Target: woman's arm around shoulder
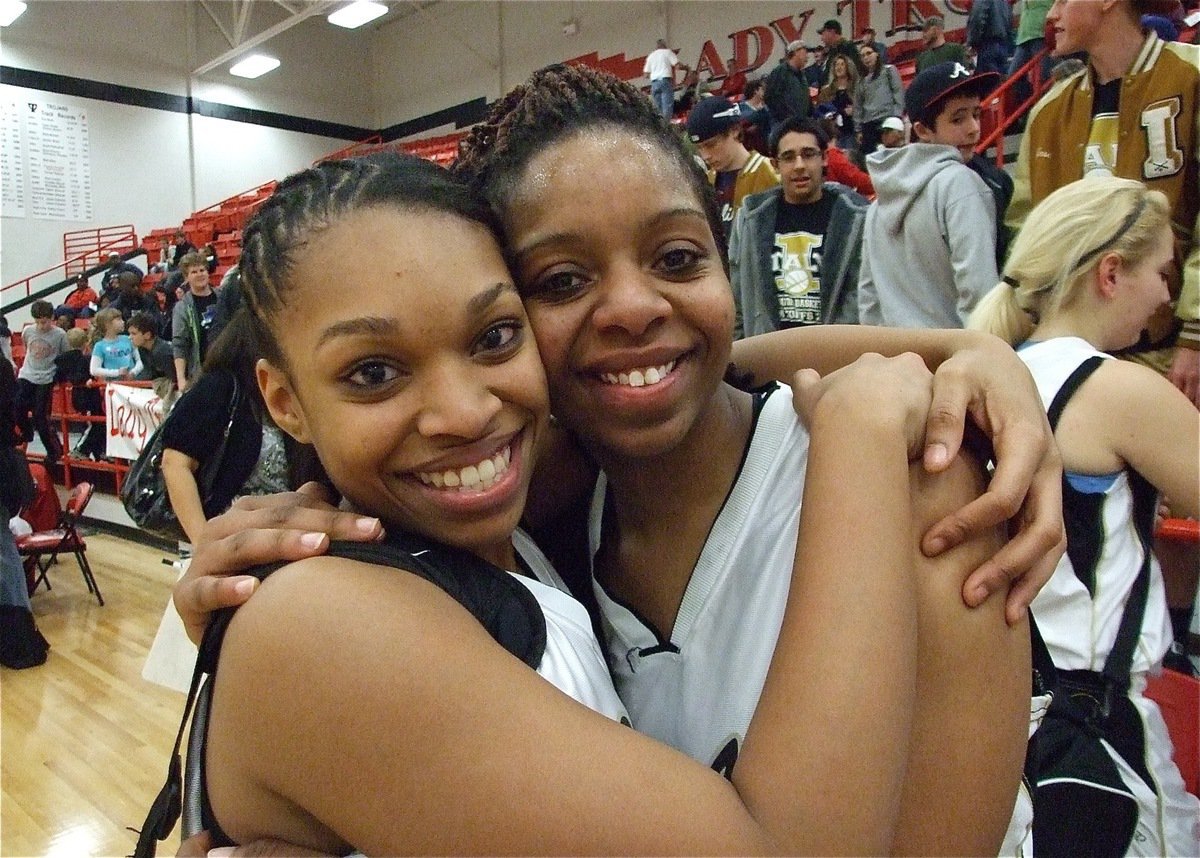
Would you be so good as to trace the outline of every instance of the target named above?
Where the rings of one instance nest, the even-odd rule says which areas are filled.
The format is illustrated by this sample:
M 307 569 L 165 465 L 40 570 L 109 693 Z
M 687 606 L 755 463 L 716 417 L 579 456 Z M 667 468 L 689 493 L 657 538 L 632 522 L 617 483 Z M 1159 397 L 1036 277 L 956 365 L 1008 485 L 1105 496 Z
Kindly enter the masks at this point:
M 352 845 L 368 854 L 426 853 L 465 854 L 667 853 L 804 851 L 805 842 L 777 840 L 740 799 L 733 784 L 708 768 L 568 698 L 496 644 L 466 610 L 438 588 L 417 576 L 337 558 L 319 557 L 299 561 L 271 575 L 230 623 L 215 684 L 208 750 L 208 783 L 215 813 L 226 831 L 239 842 L 271 835 L 308 848 L 341 851 Z

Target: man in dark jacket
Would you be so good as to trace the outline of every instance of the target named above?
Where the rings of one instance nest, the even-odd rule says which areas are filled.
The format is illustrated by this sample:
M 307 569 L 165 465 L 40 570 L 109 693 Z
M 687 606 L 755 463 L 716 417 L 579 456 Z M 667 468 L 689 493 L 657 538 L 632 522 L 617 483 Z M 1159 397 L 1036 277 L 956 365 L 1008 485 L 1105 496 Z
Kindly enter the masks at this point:
M 976 71 L 980 73 L 991 72 L 1006 74 L 1013 39 L 1011 9 L 1007 0 L 974 0 L 968 16 L 966 31 L 966 43 L 974 49 L 976 57 Z
M 764 98 L 774 127 L 790 117 L 804 118 L 810 114 L 811 106 L 808 83 L 802 74 L 807 62 L 807 48 L 803 42 L 796 40 L 787 45 L 785 56 L 766 78 Z
M 845 56 L 855 67 L 859 77 L 863 76 L 866 70 L 856 45 L 843 37 L 842 24 L 836 19 L 828 19 L 817 32 L 826 48 L 823 70 L 823 84 L 828 82 L 834 58 L 839 55 Z

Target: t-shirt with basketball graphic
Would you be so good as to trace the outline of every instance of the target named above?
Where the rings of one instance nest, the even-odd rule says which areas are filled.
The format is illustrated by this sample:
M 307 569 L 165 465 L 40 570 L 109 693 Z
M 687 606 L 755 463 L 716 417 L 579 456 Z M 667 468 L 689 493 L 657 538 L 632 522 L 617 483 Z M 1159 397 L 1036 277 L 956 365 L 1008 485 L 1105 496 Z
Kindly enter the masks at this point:
M 775 228 L 775 237 L 771 263 L 776 286 L 778 321 L 779 328 L 797 327 L 821 323 L 822 302 L 821 297 L 821 263 L 825 236 L 835 200 L 832 194 L 824 193 L 820 199 L 812 203 L 798 205 L 779 199 Z
M 1109 82 L 1096 86 L 1093 103 L 1092 118 L 1088 139 L 1084 149 L 1084 161 L 1082 175 L 1086 177 L 1095 176 L 1112 177 L 1116 167 L 1119 136 L 1119 104 L 1121 79 L 1117 78 Z

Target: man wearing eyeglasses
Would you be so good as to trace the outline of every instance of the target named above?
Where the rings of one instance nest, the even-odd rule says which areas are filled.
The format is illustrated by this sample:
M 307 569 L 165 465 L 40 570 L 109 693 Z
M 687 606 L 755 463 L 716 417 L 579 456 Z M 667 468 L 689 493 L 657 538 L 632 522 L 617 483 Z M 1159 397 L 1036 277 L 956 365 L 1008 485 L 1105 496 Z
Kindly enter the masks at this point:
M 792 117 L 784 121 L 773 132 L 769 147 L 781 178 L 781 186 L 746 198 L 734 221 L 729 247 L 730 272 L 736 307 L 735 337 L 739 338 L 790 327 L 858 321 L 857 293 L 862 227 L 868 200 L 847 187 L 825 181 L 826 151 L 830 141 L 823 130 L 810 120 Z

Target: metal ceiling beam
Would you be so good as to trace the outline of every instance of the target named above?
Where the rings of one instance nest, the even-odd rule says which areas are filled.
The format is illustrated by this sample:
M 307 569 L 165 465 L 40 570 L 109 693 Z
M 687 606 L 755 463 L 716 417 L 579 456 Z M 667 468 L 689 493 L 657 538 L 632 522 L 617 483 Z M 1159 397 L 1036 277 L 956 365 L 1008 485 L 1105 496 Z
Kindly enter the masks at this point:
M 282 21 L 244 40 L 240 40 L 227 51 L 202 65 L 192 71 L 192 76 L 200 76 L 239 56 L 311 17 L 323 13 L 342 2 L 342 0 L 311 0 L 297 5 L 298 10 Z M 245 19 L 240 19 L 238 23 L 244 27 Z

